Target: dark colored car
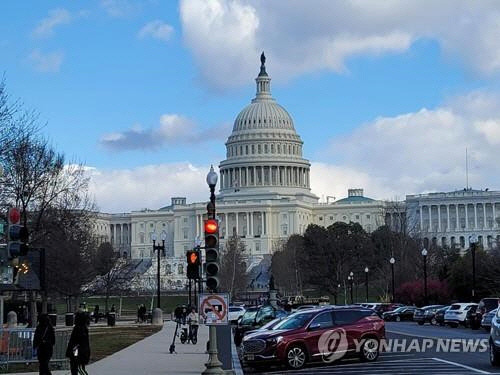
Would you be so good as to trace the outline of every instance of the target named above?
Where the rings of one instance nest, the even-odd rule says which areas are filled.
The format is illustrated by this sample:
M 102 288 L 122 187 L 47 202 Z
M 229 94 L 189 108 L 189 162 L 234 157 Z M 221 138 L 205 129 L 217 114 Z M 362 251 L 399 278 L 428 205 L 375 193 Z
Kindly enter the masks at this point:
M 385 312 L 392 311 L 399 307 L 403 307 L 404 305 L 396 303 L 379 303 L 381 304 L 377 304 L 373 309 L 381 318 Z
M 436 311 L 436 312 L 433 319 L 431 320 L 431 324 L 434 325 L 438 324 L 442 326 L 446 325 L 445 324 L 444 319 L 445 312 L 452 306 L 446 306 L 442 308 Z
M 444 307 L 443 305 L 428 305 L 430 306 L 425 306 L 421 308 L 416 309 L 413 318 L 414 322 L 415 320 L 419 325 L 423 325 L 427 322 L 433 324 L 431 325 L 436 325 L 437 323 L 435 319 L 435 315 L 438 310 Z
M 234 331 L 234 339 L 235 345 L 239 346 L 244 336 L 248 331 L 255 330 L 261 327 L 275 318 L 284 317 L 288 315 L 285 311 L 281 309 L 277 309 L 270 305 L 264 305 L 259 307 L 252 307 L 248 308 L 239 321 Z
M 271 330 L 265 332 L 259 331 L 244 337 L 242 345 L 242 353 L 244 364 L 250 367 L 258 367 L 271 364 L 284 364 L 291 369 L 300 369 L 308 362 L 333 360 L 340 359 L 344 354 L 357 355 L 364 361 L 375 361 L 379 354 L 379 342 L 385 338 L 385 323 L 373 310 L 354 306 L 341 307 L 337 306 L 329 306 L 315 309 L 297 312 L 284 319 Z M 336 348 L 342 348 L 337 352 L 331 353 L 330 341 L 333 334 L 339 344 Z M 332 359 L 331 354 L 340 354 L 340 356 Z
M 398 321 L 413 320 L 413 316 L 415 311 L 417 308 L 412 306 L 408 307 L 409 306 L 402 306 L 404 307 L 399 307 L 392 311 L 385 312 L 382 316 L 385 321 Z
M 500 308 L 498 308 L 496 313 L 491 322 L 491 326 L 489 342 L 490 355 L 490 361 L 493 366 L 500 366 Z
M 489 332 L 491 328 L 491 324 L 492 320 L 497 313 L 498 312 L 498 308 L 495 309 L 488 312 L 482 316 L 481 325 L 482 328 Z
M 466 327 L 470 327 L 474 329 L 476 329 L 481 326 L 480 325 L 481 320 L 478 318 L 482 316 L 481 315 L 476 313 L 478 308 L 478 306 L 473 306 L 467 311 L 464 326 Z

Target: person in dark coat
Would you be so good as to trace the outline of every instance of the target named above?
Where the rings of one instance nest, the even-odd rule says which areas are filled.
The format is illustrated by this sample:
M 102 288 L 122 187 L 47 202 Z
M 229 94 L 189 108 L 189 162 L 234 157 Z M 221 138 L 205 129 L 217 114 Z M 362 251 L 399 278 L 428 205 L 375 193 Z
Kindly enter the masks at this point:
M 37 356 L 39 363 L 39 375 L 52 375 L 49 367 L 49 362 L 52 356 L 53 352 L 53 347 L 55 344 L 55 334 L 54 329 L 51 325 L 47 314 L 40 314 L 34 336 L 33 343 L 33 347 L 37 352 Z
M 99 319 L 99 305 L 95 305 L 94 312 L 94 320 L 96 324 L 98 323 Z
M 87 322 L 88 320 L 86 314 L 81 312 L 78 312 L 75 317 L 75 325 L 71 334 L 66 353 L 66 357 L 69 357 L 70 361 L 71 375 L 88 375 L 85 369 L 85 365 L 89 364 L 90 358 L 90 351 L 89 334 Z

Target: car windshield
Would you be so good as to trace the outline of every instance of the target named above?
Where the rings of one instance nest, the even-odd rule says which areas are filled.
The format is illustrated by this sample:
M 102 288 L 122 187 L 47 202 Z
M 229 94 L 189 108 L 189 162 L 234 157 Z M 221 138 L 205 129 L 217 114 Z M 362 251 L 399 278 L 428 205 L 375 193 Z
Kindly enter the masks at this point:
M 256 309 L 254 310 L 247 310 L 243 315 L 241 320 L 241 324 L 249 324 L 253 322 L 257 313 L 258 310 Z
M 407 308 L 405 307 L 399 307 L 394 310 L 390 312 L 396 312 L 394 313 L 398 312 L 401 312 Z
M 261 327 L 261 329 L 269 330 L 274 328 L 282 319 L 283 318 L 279 318 L 272 320 Z
M 451 310 L 460 310 L 461 306 L 457 304 L 453 304 L 455 305 L 450 305 L 452 306 L 448 309 Z
M 241 308 L 237 307 L 229 307 L 229 312 L 238 312 L 242 310 Z
M 303 327 L 316 313 L 317 312 L 309 312 L 298 313 L 291 315 L 275 326 L 274 329 L 295 329 Z

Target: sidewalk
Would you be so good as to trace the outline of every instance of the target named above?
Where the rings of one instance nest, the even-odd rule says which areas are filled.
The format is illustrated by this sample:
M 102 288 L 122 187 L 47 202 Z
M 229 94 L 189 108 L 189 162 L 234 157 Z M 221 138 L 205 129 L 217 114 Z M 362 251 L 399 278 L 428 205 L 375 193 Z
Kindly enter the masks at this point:
M 208 327 L 201 325 L 198 332 L 198 342 L 196 345 L 188 344 L 181 344 L 177 336 L 175 343 L 176 354 L 169 354 L 169 348 L 171 344 L 175 328 L 175 323 L 170 321 L 166 321 L 162 330 L 155 334 L 103 359 L 92 364 L 87 367 L 89 375 L 168 375 L 201 374 L 205 367 L 204 363 L 208 360 L 208 356 L 205 352 L 208 338 Z M 70 375 L 70 370 L 64 371 L 52 371 L 53 375 Z M 25 373 L 20 375 L 35 375 L 39 373 Z

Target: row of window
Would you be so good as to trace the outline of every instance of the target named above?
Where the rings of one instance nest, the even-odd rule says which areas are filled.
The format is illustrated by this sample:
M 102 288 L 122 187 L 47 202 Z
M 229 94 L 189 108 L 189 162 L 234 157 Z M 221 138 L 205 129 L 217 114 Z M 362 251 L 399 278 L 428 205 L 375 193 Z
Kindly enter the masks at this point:
M 249 145 L 231 146 L 227 146 L 227 157 L 246 155 L 253 154 L 269 154 L 267 153 L 275 154 L 273 153 L 282 154 L 291 154 L 301 156 L 301 146 L 292 144 L 271 143 L 270 145 L 266 144 Z

